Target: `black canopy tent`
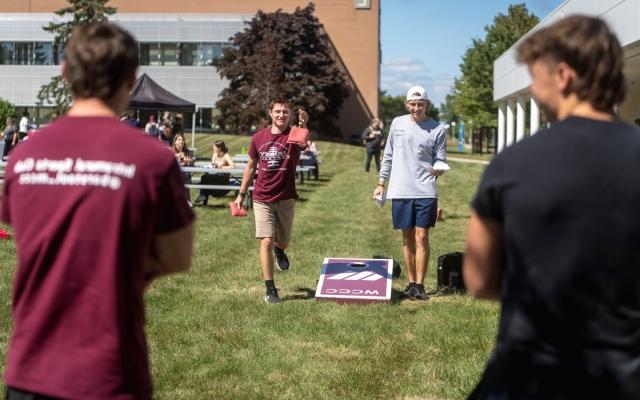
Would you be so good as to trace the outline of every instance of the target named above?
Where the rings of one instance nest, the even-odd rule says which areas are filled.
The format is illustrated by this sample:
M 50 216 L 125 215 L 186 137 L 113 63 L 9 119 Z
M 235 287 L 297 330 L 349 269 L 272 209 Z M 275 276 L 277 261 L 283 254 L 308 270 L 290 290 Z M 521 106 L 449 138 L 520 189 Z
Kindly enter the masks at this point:
M 145 73 L 144 73 L 137 78 L 130 95 L 129 107 L 136 109 L 165 111 L 188 112 L 192 112 L 192 147 L 194 146 L 195 138 L 195 115 L 197 108 L 195 104 L 181 98 L 171 93 L 162 87 Z

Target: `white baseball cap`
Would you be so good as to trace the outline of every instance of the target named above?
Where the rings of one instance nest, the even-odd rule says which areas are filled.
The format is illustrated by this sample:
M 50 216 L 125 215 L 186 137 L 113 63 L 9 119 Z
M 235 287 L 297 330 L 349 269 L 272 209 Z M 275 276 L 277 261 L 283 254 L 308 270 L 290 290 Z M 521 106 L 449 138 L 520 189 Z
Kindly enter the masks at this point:
M 412 86 L 407 92 L 406 101 L 423 100 L 428 101 L 428 97 L 427 96 L 426 91 L 423 87 L 419 86 Z

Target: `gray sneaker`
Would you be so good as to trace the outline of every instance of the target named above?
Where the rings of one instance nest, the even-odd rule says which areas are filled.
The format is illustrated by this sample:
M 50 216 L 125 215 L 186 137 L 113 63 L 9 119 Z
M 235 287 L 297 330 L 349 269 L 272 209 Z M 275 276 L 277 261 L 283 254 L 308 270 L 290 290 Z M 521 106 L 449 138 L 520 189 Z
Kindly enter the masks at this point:
M 278 289 L 273 288 L 275 289 L 268 289 L 264 298 L 265 301 L 270 304 L 278 304 L 282 302 L 278 294 Z
M 402 292 L 404 298 L 415 298 L 416 289 L 415 285 L 408 284 Z
M 288 257 L 285 253 L 284 249 L 278 248 L 279 247 L 274 247 L 275 262 L 276 266 L 279 271 L 284 272 L 288 271 L 290 266 Z
M 421 287 L 415 287 L 415 293 L 414 297 L 417 301 L 418 300 L 424 301 L 429 300 L 429 297 L 424 288 L 425 287 L 419 288 Z

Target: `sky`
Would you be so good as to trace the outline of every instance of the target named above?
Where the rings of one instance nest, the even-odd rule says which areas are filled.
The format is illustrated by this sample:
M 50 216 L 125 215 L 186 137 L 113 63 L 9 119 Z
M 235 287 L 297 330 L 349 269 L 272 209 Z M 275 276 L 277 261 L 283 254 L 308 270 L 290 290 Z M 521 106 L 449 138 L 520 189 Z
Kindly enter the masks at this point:
M 564 0 L 396 0 L 381 0 L 381 38 L 382 60 L 380 82 L 381 89 L 392 95 L 405 95 L 410 86 L 419 85 L 425 87 L 430 98 L 434 104 L 440 105 L 451 89 L 454 79 L 460 75 L 459 65 L 466 50 L 472 43 L 473 38 L 483 39 L 485 35 L 484 27 L 492 24 L 495 16 L 499 13 L 507 14 L 509 4 L 525 3 L 528 9 L 542 19 L 561 4 Z

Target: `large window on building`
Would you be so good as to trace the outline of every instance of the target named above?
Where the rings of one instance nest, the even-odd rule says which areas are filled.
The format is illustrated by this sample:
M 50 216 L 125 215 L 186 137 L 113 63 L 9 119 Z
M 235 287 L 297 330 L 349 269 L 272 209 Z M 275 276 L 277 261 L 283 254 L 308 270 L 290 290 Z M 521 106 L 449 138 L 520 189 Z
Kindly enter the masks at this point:
M 139 43 L 139 64 L 145 66 L 211 66 L 214 59 L 222 56 L 222 50 L 228 43 L 187 43 L 165 42 L 149 42 L 147 43 Z M 0 65 L 58 65 L 62 60 L 62 49 L 55 48 L 52 42 L 26 42 L 0 41 Z
M 0 64 L 7 65 L 53 65 L 58 63 L 54 61 L 54 55 L 53 44 L 50 42 L 7 42 L 0 42 Z

